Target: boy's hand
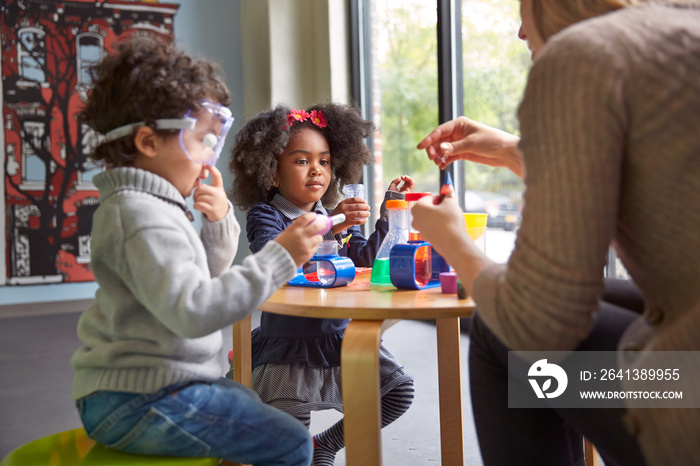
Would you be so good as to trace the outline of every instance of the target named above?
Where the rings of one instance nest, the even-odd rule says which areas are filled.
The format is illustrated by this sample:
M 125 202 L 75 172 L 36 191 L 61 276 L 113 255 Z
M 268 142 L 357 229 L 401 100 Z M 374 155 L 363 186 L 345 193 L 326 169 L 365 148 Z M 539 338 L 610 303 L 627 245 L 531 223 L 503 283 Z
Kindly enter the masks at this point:
M 345 221 L 337 225 L 333 226 L 332 231 L 334 235 L 354 225 L 361 225 L 367 222 L 370 216 L 370 207 L 364 199 L 358 197 L 346 199 L 340 202 L 336 208 L 331 212 L 331 216 L 336 215 L 341 213 L 345 215 L 346 219 Z
M 199 184 L 193 193 L 194 209 L 201 211 L 210 222 L 216 222 L 224 218 L 228 211 L 229 207 L 226 194 L 223 185 L 223 181 L 221 173 L 215 166 L 205 166 L 202 171 Z M 206 179 L 208 175 L 207 172 L 211 173 L 211 185 L 201 184 L 201 179 Z
M 413 192 L 415 186 L 415 182 L 409 175 L 403 175 L 393 179 L 389 186 L 387 190 L 402 193 L 408 193 Z
M 315 254 L 319 244 L 323 241 L 323 237 L 318 233 L 326 226 L 321 222 L 314 222 L 316 214 L 310 213 L 302 216 L 297 219 L 274 239 L 284 247 L 292 257 L 297 267 L 299 267 L 305 263 Z

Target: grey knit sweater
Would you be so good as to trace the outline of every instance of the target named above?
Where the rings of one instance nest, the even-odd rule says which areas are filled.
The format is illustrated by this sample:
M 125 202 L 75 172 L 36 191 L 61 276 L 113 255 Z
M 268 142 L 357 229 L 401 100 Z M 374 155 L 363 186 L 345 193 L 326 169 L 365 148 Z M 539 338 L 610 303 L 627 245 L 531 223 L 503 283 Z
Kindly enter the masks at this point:
M 235 255 L 240 228 L 234 217 L 232 206 L 224 219 L 212 223 L 204 219 L 200 238 L 185 214 L 187 207 L 182 196 L 173 185 L 155 174 L 135 168 L 115 168 L 96 176 L 94 181 L 100 193 L 101 204 L 94 216 L 91 245 L 93 271 L 99 285 L 95 301 L 80 317 L 77 332 L 83 346 L 73 355 L 72 364 L 75 371 L 73 397 L 77 399 L 99 390 L 107 390 L 149 393 L 176 382 L 188 380 L 214 381 L 224 374 L 226 358 L 222 346 L 222 328 L 245 317 L 297 272 L 290 254 L 278 243 L 271 240 L 258 254 L 247 257 L 241 265 L 229 268 Z
M 609 246 L 613 244 L 629 273 L 643 293 L 647 311 L 622 338 L 621 348 L 634 349 L 700 351 L 700 194 L 700 4 L 648 3 L 620 10 L 573 25 L 551 38 L 533 65 L 519 112 L 522 137 L 520 146 L 526 167 L 523 218 L 513 253 L 507 265 L 492 265 L 481 272 L 474 283 L 474 296 L 480 316 L 508 347 L 515 350 L 572 350 L 591 330 L 603 288 L 603 271 Z M 695 410 L 631 410 L 631 423 L 651 464 L 700 464 L 700 417 Z M 694 374 L 700 374 L 700 367 L 690 354 L 685 367 L 694 367 Z M 643 358 L 633 364 L 644 367 Z

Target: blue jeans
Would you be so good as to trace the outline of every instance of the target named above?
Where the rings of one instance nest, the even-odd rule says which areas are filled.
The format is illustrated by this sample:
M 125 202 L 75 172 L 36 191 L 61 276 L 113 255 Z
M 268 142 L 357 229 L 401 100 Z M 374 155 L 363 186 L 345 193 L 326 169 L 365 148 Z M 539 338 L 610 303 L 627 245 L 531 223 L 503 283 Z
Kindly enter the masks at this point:
M 103 445 L 126 452 L 151 455 L 194 457 L 217 457 L 246 464 L 261 465 L 307 466 L 311 463 L 313 447 L 311 437 L 303 424 L 291 416 L 261 402 L 252 390 L 229 379 L 222 378 L 213 383 L 195 382 L 181 382 L 162 389 L 152 394 L 100 391 L 79 399 L 76 404 L 84 426 L 89 436 Z

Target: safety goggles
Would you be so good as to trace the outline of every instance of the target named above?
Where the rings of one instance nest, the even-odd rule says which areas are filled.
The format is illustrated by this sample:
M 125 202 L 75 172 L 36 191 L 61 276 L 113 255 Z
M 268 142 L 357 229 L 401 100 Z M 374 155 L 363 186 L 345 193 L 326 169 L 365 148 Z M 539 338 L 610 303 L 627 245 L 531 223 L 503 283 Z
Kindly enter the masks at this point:
M 214 166 L 217 162 L 224 145 L 226 136 L 234 121 L 230 110 L 220 104 L 207 100 L 201 100 L 200 109 L 194 113 L 190 110 L 182 118 L 170 119 L 159 119 L 154 122 L 157 130 L 179 130 L 179 142 L 183 151 L 190 160 L 196 163 Z M 135 129 L 146 124 L 143 122 L 138 122 L 116 128 L 106 133 L 105 136 L 107 143 L 132 134 Z

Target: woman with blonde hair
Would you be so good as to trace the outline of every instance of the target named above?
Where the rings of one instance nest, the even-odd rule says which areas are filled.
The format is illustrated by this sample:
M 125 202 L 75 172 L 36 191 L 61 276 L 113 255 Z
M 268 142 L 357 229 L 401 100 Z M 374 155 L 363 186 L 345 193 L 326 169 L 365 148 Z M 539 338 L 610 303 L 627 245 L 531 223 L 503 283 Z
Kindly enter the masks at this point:
M 593 441 L 607 465 L 700 465 L 700 414 L 698 409 L 685 409 L 700 390 L 697 355 L 700 349 L 700 212 L 688 207 L 700 202 L 700 11 L 699 1 L 565 0 L 522 0 L 520 37 L 528 43 L 534 61 L 518 113 L 521 138 L 461 117 L 437 127 L 418 145 L 441 168 L 459 159 L 510 169 L 525 180 L 524 209 L 514 251 L 506 264 L 495 264 L 478 250 L 465 232 L 463 217 L 456 201 L 448 198 L 436 206 L 429 199 L 415 204 L 413 225 L 451 264 L 478 307 L 471 326 L 469 362 L 472 404 L 482 456 L 486 465 L 535 464 L 583 464 L 581 435 Z M 515 374 L 517 367 L 508 359 L 509 351 L 564 351 L 572 357 L 580 351 L 612 351 L 623 379 L 610 382 L 621 393 L 629 393 L 635 382 L 623 370 L 680 369 L 680 380 L 664 381 L 674 390 L 682 386 L 685 399 L 654 410 L 629 399 L 617 409 L 561 408 L 550 398 L 542 409 L 509 409 L 509 392 L 533 390 L 527 373 Z M 613 246 L 640 292 L 645 308 L 642 316 L 606 301 L 604 267 L 609 247 Z M 569 374 L 569 387 L 578 384 L 579 373 Z

